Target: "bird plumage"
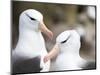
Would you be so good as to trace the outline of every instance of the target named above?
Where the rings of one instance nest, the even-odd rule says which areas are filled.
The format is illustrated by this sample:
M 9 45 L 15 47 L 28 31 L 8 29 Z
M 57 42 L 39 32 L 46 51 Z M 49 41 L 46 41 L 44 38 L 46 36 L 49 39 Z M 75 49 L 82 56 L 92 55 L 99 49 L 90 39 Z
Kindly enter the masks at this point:
M 40 62 L 41 63 L 36 66 L 40 66 L 41 69 L 42 67 L 42 71 L 47 71 L 49 70 L 50 62 L 49 60 L 48 62 L 44 64 L 43 59 L 43 58 L 47 53 L 45 46 L 45 42 L 43 37 L 41 33 L 41 30 L 39 29 L 40 21 L 44 20 L 43 19 L 43 17 L 41 13 L 33 9 L 28 9 L 21 13 L 19 20 L 19 39 L 15 49 L 12 53 L 12 57 L 13 65 L 16 65 L 16 64 L 15 63 L 20 61 L 21 62 L 23 58 L 23 60 L 27 60 L 27 61 L 31 59 L 35 60 L 33 59 L 36 57 L 40 57 L 40 60 L 37 61 L 39 62 L 36 61 L 33 62 L 37 62 L 37 63 Z M 34 71 L 34 69 L 37 67 L 34 67 L 33 66 L 33 71 L 31 70 L 33 73 Z M 35 65 L 34 63 L 30 65 Z M 25 69 L 25 67 L 21 68 L 24 69 Z M 21 66 L 19 65 L 17 65 L 17 66 Z M 27 66 L 27 63 L 26 64 Z M 39 70 L 40 72 L 40 69 Z
M 58 36 L 56 40 L 57 45 L 58 44 L 60 51 L 57 57 L 53 63 L 53 68 L 51 69 L 57 71 L 66 70 L 78 70 L 83 69 L 81 67 L 86 61 L 80 57 L 79 52 L 81 44 L 80 41 L 80 36 L 77 32 L 76 30 L 68 30 L 63 32 L 59 35 Z M 63 43 L 61 42 L 65 40 L 67 39 L 67 41 Z

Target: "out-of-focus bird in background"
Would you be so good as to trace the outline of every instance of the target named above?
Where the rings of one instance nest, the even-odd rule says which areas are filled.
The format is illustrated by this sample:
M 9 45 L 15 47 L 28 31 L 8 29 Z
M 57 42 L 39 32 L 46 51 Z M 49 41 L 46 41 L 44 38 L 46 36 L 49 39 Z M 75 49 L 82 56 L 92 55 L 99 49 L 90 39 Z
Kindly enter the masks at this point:
M 96 17 L 96 12 L 95 14 L 96 10 L 95 12 L 95 7 L 93 6 L 89 7 L 87 7 L 87 14 L 91 19 L 95 19 Z

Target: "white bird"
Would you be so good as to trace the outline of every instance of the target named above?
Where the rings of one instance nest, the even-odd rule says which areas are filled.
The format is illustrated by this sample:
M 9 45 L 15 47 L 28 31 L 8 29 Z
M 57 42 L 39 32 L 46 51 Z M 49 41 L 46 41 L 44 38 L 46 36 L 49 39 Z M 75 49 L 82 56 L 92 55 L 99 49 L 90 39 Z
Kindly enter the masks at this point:
M 47 53 L 47 49 L 46 51 L 44 39 L 41 33 L 42 32 L 43 32 L 50 38 L 52 38 L 53 35 L 51 31 L 47 28 L 43 22 L 43 16 L 39 11 L 32 9 L 28 9 L 21 13 L 19 20 L 19 39 L 17 44 L 16 47 L 12 53 L 12 59 L 13 63 L 12 61 L 13 67 L 13 72 L 18 73 L 23 73 L 36 72 L 40 72 L 40 68 L 42 68 L 41 72 L 48 71 L 49 71 L 50 63 L 50 61 L 49 61 L 46 63 L 43 62 L 43 58 Z
M 96 13 L 95 8 L 94 6 L 89 6 L 88 8 L 87 6 L 87 11 L 86 11 L 88 16 L 92 19 L 94 20 L 96 18 L 96 14 L 94 13 Z
M 63 32 L 59 35 L 58 36 L 56 40 L 56 42 L 55 53 L 58 53 L 56 51 L 59 50 L 58 54 L 56 58 L 53 62 L 52 64 L 51 71 L 55 71 L 70 70 L 78 70 L 82 69 L 82 68 L 86 63 L 86 59 L 85 61 L 82 57 L 81 59 L 79 52 L 81 44 L 80 41 L 80 36 L 76 30 L 68 30 Z

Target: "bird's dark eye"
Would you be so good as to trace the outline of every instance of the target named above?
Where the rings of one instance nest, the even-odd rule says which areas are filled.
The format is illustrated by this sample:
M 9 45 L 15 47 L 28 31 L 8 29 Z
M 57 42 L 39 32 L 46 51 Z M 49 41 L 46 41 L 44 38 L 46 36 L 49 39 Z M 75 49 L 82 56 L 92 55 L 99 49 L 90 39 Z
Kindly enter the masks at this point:
M 65 40 L 60 43 L 64 43 L 68 40 Z
M 66 42 L 67 42 L 70 37 L 70 34 L 67 39 L 61 42 L 62 44 Z
M 31 17 L 29 18 L 32 20 L 37 20 Z
M 31 17 L 27 14 L 26 15 L 32 20 L 37 20 Z

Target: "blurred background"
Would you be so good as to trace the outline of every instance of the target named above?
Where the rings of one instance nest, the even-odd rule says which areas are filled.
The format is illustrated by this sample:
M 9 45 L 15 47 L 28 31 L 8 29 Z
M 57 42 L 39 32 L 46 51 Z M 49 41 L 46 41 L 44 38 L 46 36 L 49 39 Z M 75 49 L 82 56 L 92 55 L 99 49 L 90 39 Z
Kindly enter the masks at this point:
M 46 45 L 46 47 L 48 51 L 49 52 L 53 47 L 56 42 L 56 37 L 62 32 L 66 30 L 73 29 L 78 29 L 81 35 L 81 43 L 80 56 L 87 60 L 94 61 L 96 60 L 96 14 L 95 16 L 96 12 L 96 7 L 94 6 L 80 5 L 64 4 L 47 3 L 32 2 L 18 1 L 12 1 L 12 14 L 11 12 L 12 16 L 12 49 L 14 49 L 17 43 L 18 39 L 19 32 L 18 31 L 19 20 L 19 16 L 24 10 L 29 9 L 35 9 L 39 11 L 43 14 L 44 18 L 44 22 L 49 29 L 54 33 L 54 36 L 52 41 L 47 38 L 43 33 L 43 35 L 45 39 Z

